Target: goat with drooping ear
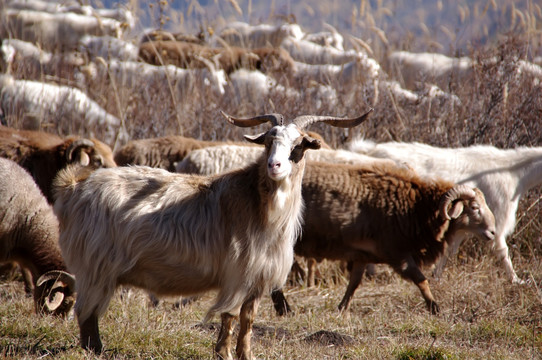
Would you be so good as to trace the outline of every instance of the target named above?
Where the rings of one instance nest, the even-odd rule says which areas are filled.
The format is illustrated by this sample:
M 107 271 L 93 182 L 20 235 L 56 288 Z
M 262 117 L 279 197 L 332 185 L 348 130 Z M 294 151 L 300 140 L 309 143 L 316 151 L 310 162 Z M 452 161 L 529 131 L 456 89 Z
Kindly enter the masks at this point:
M 93 172 L 75 167 L 64 170 L 55 180 L 56 198 L 54 209 L 60 221 L 60 245 L 69 270 L 75 274 L 78 292 L 75 310 L 79 324 L 82 347 L 100 353 L 103 349 L 97 321 L 106 310 L 116 288 L 121 285 L 130 285 L 142 288 L 156 295 L 191 295 L 217 290 L 216 301 L 204 319 L 210 319 L 216 312 L 221 314 L 222 323 L 215 351 L 222 359 L 232 359 L 231 348 L 234 318 L 239 317 L 241 323 L 236 350 L 239 359 L 252 358 L 250 340 L 254 318 L 261 297 L 284 283 L 293 262 L 293 246 L 300 230 L 303 206 L 301 183 L 305 166 L 304 154 L 307 149 L 319 149 L 321 143 L 307 134 L 303 129 L 314 122 L 323 122 L 332 126 L 355 127 L 367 118 L 368 113 L 353 119 L 320 116 L 299 116 L 286 125 L 281 114 L 271 114 L 242 119 L 223 114 L 235 126 L 250 127 L 269 122 L 273 128 L 259 135 L 245 136 L 249 141 L 266 146 L 265 150 L 257 161 L 241 169 L 223 175 L 206 177 L 171 173 L 164 170 L 140 166 L 100 169 Z

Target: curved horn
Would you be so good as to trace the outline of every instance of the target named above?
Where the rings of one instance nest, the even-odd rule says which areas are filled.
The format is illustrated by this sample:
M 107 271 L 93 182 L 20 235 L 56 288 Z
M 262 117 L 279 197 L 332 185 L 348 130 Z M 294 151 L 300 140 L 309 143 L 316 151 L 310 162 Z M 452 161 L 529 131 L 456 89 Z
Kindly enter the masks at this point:
M 38 302 L 36 304 L 38 313 L 45 311 L 53 313 L 62 306 L 66 298 L 72 296 L 75 292 L 75 278 L 70 274 L 66 272 L 58 270 L 53 270 L 42 275 L 36 282 L 36 294 L 39 294 Z M 68 311 L 71 307 L 71 304 L 68 304 Z M 47 284 L 51 284 L 50 287 L 46 288 Z M 67 292 L 63 290 L 67 288 Z
M 93 148 L 95 144 L 91 141 L 87 139 L 78 139 L 74 141 L 67 147 L 65 154 L 66 159 L 69 163 L 73 161 L 73 155 L 76 150 L 81 147 Z
M 283 115 L 274 113 L 272 114 L 268 114 L 256 116 L 251 118 L 247 118 L 243 119 L 235 118 L 229 115 L 222 111 L 221 110 L 222 115 L 231 123 L 237 126 L 242 127 L 252 127 L 267 122 L 271 122 L 273 126 L 282 126 L 284 122 L 284 118 Z
M 367 112 L 359 117 L 353 118 L 344 118 L 325 116 L 318 116 L 308 115 L 300 116 L 296 117 L 293 121 L 300 129 L 304 129 L 308 125 L 318 122 L 324 122 L 327 124 L 335 127 L 350 128 L 358 125 L 365 121 L 373 110 L 372 108 Z
M 475 191 L 470 187 L 466 185 L 457 185 L 447 191 L 442 197 L 440 202 L 439 209 L 441 216 L 445 218 L 446 220 L 450 220 L 451 218 L 448 212 L 448 208 L 451 203 L 456 200 L 461 199 L 473 199 L 476 195 Z

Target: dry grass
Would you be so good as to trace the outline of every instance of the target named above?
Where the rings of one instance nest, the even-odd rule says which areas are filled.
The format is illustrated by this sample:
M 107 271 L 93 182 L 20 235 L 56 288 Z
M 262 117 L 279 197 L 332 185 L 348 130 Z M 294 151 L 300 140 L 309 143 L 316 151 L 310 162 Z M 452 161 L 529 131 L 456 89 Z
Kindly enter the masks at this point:
M 325 276 L 314 289 L 288 284 L 286 294 L 296 313 L 283 319 L 276 316 L 268 298 L 263 299 L 255 326 L 253 352 L 260 359 L 542 359 L 542 257 L 540 189 L 534 189 L 521 201 L 516 231 L 508 241 L 516 271 L 530 283 L 524 286 L 510 285 L 486 247 L 475 241 L 464 243 L 458 256 L 447 268 L 441 281 L 431 280 L 431 287 L 443 310 L 439 316 L 430 316 L 415 286 L 400 279 L 386 267 L 380 267 L 376 279 L 366 281 L 356 293 L 350 310 L 342 315 L 336 309 L 345 289 L 345 278 L 334 264 L 322 264 L 319 269 Z M 506 26 L 501 33 L 484 36 L 483 47 L 453 39 L 449 53 L 466 52 L 482 64 L 471 82 L 464 84 L 450 84 L 453 92 L 463 101 L 460 107 L 444 108 L 432 103 L 404 106 L 397 104 L 389 94 L 381 93 L 371 120 L 359 127 L 363 136 L 380 141 L 392 140 L 419 141 L 442 146 L 465 146 L 485 143 L 504 148 L 542 145 L 542 84 L 531 79 L 517 80 L 513 75 L 519 59 L 532 60 L 533 55 L 540 54 L 540 11 L 533 5 L 530 14 L 524 8 L 512 10 L 513 2 L 476 1 L 475 7 L 482 14 L 499 11 Z M 305 101 L 294 102 L 283 94 L 275 94 L 264 102 L 234 104 L 231 99 L 212 96 L 206 88 L 193 88 L 189 94 L 173 93 L 166 87 L 151 87 L 144 83 L 131 88 L 115 87 L 107 77 L 84 85 L 83 90 L 111 113 L 122 118 L 132 138 L 179 134 L 208 140 L 239 139 L 244 132 L 226 124 L 220 119 L 219 110 L 238 115 L 277 111 L 289 116 L 305 113 L 343 115 L 356 115 L 372 103 L 374 91 L 362 84 L 349 94 L 339 88 L 339 105 L 316 107 L 307 92 Z M 183 309 L 175 309 L 171 300 L 151 308 L 146 293 L 134 291 L 118 293 L 100 324 L 106 352 L 100 359 L 206 359 L 214 357 L 212 351 L 217 335 L 217 319 L 209 324 L 199 323 L 212 302 L 212 293 Z M 32 300 L 24 296 L 22 283 L 11 279 L 0 282 L 0 357 L 28 359 L 52 358 L 67 359 L 94 358 L 79 348 L 77 321 L 37 317 L 33 312 Z M 390 49 L 437 50 L 442 32 L 434 33 L 429 23 L 423 37 L 387 27 L 385 20 L 407 6 L 406 1 L 396 1 L 391 15 L 387 10 L 388 2 L 376 2 L 381 7 L 371 8 L 369 1 L 357 1 L 347 14 L 336 13 L 334 26 L 345 17 L 351 21 L 351 33 L 366 40 L 375 52 L 375 58 L 381 62 Z M 300 11 L 294 3 L 290 10 L 316 18 L 340 10 L 330 2 L 307 3 Z M 217 2 L 226 20 L 235 3 L 249 18 L 258 11 L 256 3 L 250 11 L 244 1 Z M 474 11 L 468 14 L 464 3 L 458 2 L 469 31 L 484 34 L 485 20 L 474 24 Z M 317 126 L 329 144 L 340 147 L 346 135 L 340 130 Z M 180 20 L 179 13 L 169 16 L 167 3 L 161 2 L 154 6 L 156 23 Z M 61 67 L 45 78 L 64 84 L 73 84 L 73 70 Z M 49 113 L 46 130 L 58 133 L 70 116 Z M 425 26 L 429 9 L 415 11 L 409 19 Z M 197 2 L 186 2 L 191 4 L 182 15 L 197 14 L 202 9 Z M 14 75 L 21 78 L 39 76 L 19 67 Z M 10 125 L 21 128 L 23 119 L 9 118 Z M 439 9 L 441 15 L 451 9 Z
M 529 285 L 520 287 L 509 284 L 495 269 L 493 262 L 484 257 L 480 259 L 465 259 L 465 263 L 448 266 L 441 281 L 431 281 L 434 293 L 441 305 L 442 313 L 438 316 L 431 316 L 425 308 L 423 300 L 415 286 L 402 280 L 384 266 L 378 268 L 378 273 L 375 279 L 365 281 L 356 294 L 350 310 L 340 314 L 336 308 L 345 289 L 345 279 L 339 276 L 334 284 L 329 275 L 315 287 L 287 286 L 286 293 L 296 314 L 281 318 L 276 316 L 269 298 L 263 299 L 254 329 L 254 353 L 260 359 L 410 359 L 459 359 L 534 359 L 542 357 L 542 293 L 540 287 L 542 280 L 542 265 L 536 260 L 515 263 L 534 281 Z M 208 359 L 213 357 L 212 351 L 218 330 L 217 317 L 208 324 L 201 324 L 201 320 L 211 303 L 214 294 L 207 294 L 197 301 L 180 309 L 174 308 L 173 299 L 168 299 L 155 308 L 151 307 L 146 294 L 138 290 L 118 291 L 100 325 L 107 352 L 99 358 L 108 359 Z M 64 359 L 94 358 L 78 347 L 78 329 L 75 320 L 62 320 L 49 317 L 39 318 L 32 312 L 32 300 L 24 296 L 21 283 L 17 281 L 3 282 L 0 288 L 0 357 L 36 359 L 46 357 Z M 320 267 L 323 274 L 340 273 L 334 264 L 323 263 Z

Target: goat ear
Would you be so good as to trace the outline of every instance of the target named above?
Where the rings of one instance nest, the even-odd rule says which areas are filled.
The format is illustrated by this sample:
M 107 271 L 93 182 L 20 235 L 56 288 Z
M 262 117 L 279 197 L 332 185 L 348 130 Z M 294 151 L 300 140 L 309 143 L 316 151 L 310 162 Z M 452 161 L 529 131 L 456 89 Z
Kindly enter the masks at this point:
M 265 134 L 267 133 L 260 133 L 262 134 L 254 135 L 244 135 L 245 139 L 250 142 L 261 145 L 264 144 L 265 140 Z
M 303 138 L 303 142 L 304 148 L 309 149 L 320 149 L 321 147 L 321 141 L 318 139 L 316 139 L 307 135 L 306 134 Z
M 455 219 L 459 217 L 463 211 L 464 207 L 463 201 L 456 201 L 452 203 L 449 213 L 448 213 L 451 219 Z

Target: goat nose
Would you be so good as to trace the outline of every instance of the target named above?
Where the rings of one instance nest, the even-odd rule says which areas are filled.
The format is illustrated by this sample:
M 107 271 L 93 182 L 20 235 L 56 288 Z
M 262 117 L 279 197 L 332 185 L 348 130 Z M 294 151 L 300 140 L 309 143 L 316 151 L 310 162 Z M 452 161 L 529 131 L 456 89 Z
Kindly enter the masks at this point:
M 272 161 L 268 163 L 268 167 L 271 169 L 278 169 L 282 166 L 281 165 L 280 161 Z

